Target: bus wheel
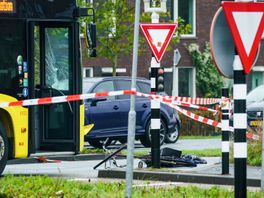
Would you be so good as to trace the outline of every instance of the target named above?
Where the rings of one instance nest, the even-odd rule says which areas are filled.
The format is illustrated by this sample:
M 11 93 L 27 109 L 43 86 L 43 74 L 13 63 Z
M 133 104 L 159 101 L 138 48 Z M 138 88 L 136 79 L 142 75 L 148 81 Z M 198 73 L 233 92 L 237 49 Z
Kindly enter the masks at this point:
M 0 175 L 1 175 L 6 165 L 8 156 L 8 144 L 7 137 L 5 132 L 5 128 L 3 126 L 1 122 L 0 123 Z

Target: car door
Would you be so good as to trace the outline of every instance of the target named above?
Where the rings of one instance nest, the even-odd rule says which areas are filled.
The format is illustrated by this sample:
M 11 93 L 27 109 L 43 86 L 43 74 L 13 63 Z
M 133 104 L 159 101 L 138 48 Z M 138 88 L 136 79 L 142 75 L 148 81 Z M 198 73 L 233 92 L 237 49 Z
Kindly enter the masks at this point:
M 145 130 L 144 125 L 149 117 L 151 112 L 151 104 L 149 99 L 145 97 L 137 97 L 136 107 L 137 115 L 137 124 L 139 128 Z M 144 93 L 149 94 L 151 90 L 150 85 L 147 81 L 138 81 L 137 84 L 139 88 L 137 89 L 141 92 Z
M 110 134 L 115 131 L 118 126 L 119 122 L 118 116 L 119 112 L 118 102 L 116 100 L 115 96 L 111 96 L 107 97 L 89 100 L 87 102 L 88 119 L 89 123 L 93 123 L 94 125 L 93 132 L 97 133 L 96 134 L 96 137 L 104 136 L 111 136 L 114 134 Z M 114 83 L 112 80 L 106 80 L 108 81 L 103 81 L 97 84 L 92 90 L 93 93 L 102 92 L 108 92 L 113 91 L 115 90 Z
M 130 108 L 130 95 L 123 95 L 121 96 L 117 96 L 117 100 L 119 104 L 120 110 L 120 117 L 123 119 L 120 119 L 120 128 L 123 130 L 121 131 L 127 133 L 128 127 L 128 115 Z M 136 128 L 137 130 L 142 129 L 144 124 L 142 123 L 145 121 L 143 117 L 143 113 L 144 114 L 147 107 L 148 107 L 146 99 L 140 97 L 136 97 L 135 105 L 135 109 L 137 114 L 136 117 L 137 117 L 136 122 Z M 117 90 L 127 90 L 131 89 L 131 80 L 129 79 L 119 79 L 115 81 L 116 83 Z M 140 90 L 138 86 L 137 85 L 137 90 Z

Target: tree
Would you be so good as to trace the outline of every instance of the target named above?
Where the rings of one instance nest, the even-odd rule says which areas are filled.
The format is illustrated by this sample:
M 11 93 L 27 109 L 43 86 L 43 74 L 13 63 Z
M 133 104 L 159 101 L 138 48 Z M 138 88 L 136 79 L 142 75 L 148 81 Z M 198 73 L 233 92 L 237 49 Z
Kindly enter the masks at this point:
M 222 77 L 217 70 L 215 65 L 214 65 L 210 51 L 210 48 L 208 43 L 207 42 L 203 51 L 200 51 L 199 46 L 196 44 L 192 44 L 187 47 L 188 50 L 196 67 L 196 82 L 198 95 L 201 97 L 220 97 L 221 95 L 221 90 L 223 87 L 224 82 Z
M 126 56 L 131 54 L 133 49 L 134 15 L 134 1 L 120 0 L 102 0 L 96 1 L 94 5 L 96 18 L 97 32 L 97 51 L 99 57 L 105 57 L 112 63 L 113 71 L 113 76 L 116 76 L 117 61 L 120 56 Z M 180 35 L 186 33 L 190 30 L 190 25 L 184 25 L 183 20 L 179 19 L 178 22 L 179 27 L 176 31 L 173 44 L 179 42 Z M 139 54 L 143 54 L 147 47 L 140 47 L 141 46 L 145 46 L 146 42 L 144 38 L 140 37 L 139 41 Z M 150 14 L 142 12 L 141 17 L 141 21 L 150 22 Z M 90 5 L 81 0 L 78 0 L 79 5 L 88 7 L 92 5 Z M 168 16 L 168 13 L 165 14 Z

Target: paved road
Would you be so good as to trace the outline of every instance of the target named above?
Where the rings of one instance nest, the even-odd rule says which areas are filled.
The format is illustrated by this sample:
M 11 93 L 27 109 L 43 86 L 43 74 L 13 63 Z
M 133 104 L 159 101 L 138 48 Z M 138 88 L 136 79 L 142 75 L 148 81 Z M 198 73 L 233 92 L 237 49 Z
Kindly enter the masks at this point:
M 221 148 L 221 140 L 219 139 L 192 139 L 188 140 L 180 140 L 173 144 L 166 144 L 162 145 L 162 149 L 164 147 L 169 147 L 174 149 L 183 150 L 195 150 L 210 149 L 214 149 Z M 138 141 L 136 141 L 135 148 L 135 149 L 139 149 L 146 148 Z M 117 142 L 115 145 L 110 145 L 109 148 L 112 149 L 116 149 L 120 147 L 122 145 Z M 88 143 L 84 145 L 87 148 L 93 148 Z
M 221 140 L 219 139 L 192 139 L 190 140 L 180 140 L 175 144 L 168 144 L 163 146 L 167 147 L 167 146 L 171 148 L 182 150 L 195 150 L 210 149 L 214 149 L 221 148 Z
M 37 174 L 43 175 L 47 174 L 53 176 L 77 177 L 80 178 L 97 178 L 98 171 L 92 168 L 101 161 L 95 160 L 92 161 L 76 161 L 70 162 L 68 161 L 64 161 L 60 163 L 47 163 L 29 164 L 7 165 L 6 170 L 5 168 L 4 174 L 28 175 L 33 174 L 33 175 Z M 163 145 L 162 147 L 168 147 L 181 150 L 198 150 L 212 148 L 221 148 L 221 141 L 218 139 L 204 139 L 202 140 L 180 140 L 175 144 L 171 144 Z M 145 148 L 140 144 L 136 144 L 136 151 L 146 150 L 150 150 L 149 148 Z M 118 163 L 120 165 L 125 165 L 127 160 L 119 160 Z M 138 164 L 139 160 L 135 160 L 135 167 L 136 169 Z M 104 165 L 102 165 L 97 169 L 104 169 Z M 117 146 L 112 146 L 112 148 L 116 148 L 121 145 L 115 145 Z M 109 164 L 106 165 L 109 166 Z
M 4 175 L 8 174 L 23 175 L 39 175 L 60 176 L 74 178 L 97 178 L 98 174 L 98 170 L 103 169 L 105 169 L 105 165 L 103 164 L 95 170 L 92 168 L 96 165 L 101 161 L 95 160 L 93 161 L 63 161 L 59 163 L 43 163 L 25 164 L 7 165 L 4 171 Z M 126 165 L 126 160 L 117 160 L 117 162 L 119 166 L 124 165 Z M 135 160 L 135 168 L 137 168 L 137 165 L 140 160 L 136 159 Z M 109 162 L 106 164 L 109 169 L 110 165 Z M 111 168 L 115 168 L 115 167 L 112 163 Z

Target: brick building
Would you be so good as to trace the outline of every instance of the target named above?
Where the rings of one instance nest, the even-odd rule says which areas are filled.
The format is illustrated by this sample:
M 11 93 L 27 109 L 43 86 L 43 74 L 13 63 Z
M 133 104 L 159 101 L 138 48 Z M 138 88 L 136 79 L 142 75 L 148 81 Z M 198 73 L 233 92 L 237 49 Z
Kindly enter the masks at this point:
M 176 20 L 180 16 L 187 22 L 192 25 L 192 30 L 190 34 L 182 35 L 181 42 L 172 48 L 174 49 L 178 48 L 182 57 L 178 67 L 178 76 L 177 91 L 179 96 L 185 96 L 196 97 L 196 88 L 195 81 L 196 70 L 188 51 L 185 47 L 193 43 L 197 43 L 202 50 L 204 47 L 206 42 L 209 42 L 210 27 L 213 18 L 216 12 L 221 5 L 221 1 L 217 0 L 167 0 L 167 8 L 171 15 L 172 19 Z M 112 69 L 111 64 L 107 59 L 100 57 L 96 58 L 84 58 L 83 62 L 84 68 L 84 77 L 106 76 L 111 75 Z M 253 70 L 248 76 L 248 91 L 263 83 L 264 85 L 264 52 L 261 48 L 259 58 Z M 166 52 L 161 62 L 161 66 L 166 68 L 166 83 L 165 88 L 167 93 L 171 95 L 172 85 L 173 50 Z M 148 78 L 149 76 L 149 71 L 151 56 L 150 48 L 145 54 L 139 57 L 138 66 L 138 76 Z M 127 75 L 131 75 L 132 59 L 132 55 L 129 57 L 125 57 L 118 59 L 118 65 L 117 74 L 122 76 Z M 143 7 L 143 0 L 141 4 Z

